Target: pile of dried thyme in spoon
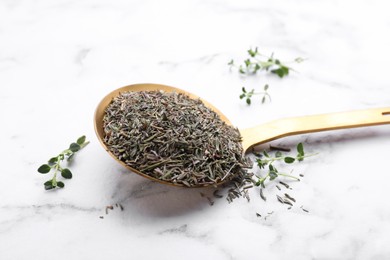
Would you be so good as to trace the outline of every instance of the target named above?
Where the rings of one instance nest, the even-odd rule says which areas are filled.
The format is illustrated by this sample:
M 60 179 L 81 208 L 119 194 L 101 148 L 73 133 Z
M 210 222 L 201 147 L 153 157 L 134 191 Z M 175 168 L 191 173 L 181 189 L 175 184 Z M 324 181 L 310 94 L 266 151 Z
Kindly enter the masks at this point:
M 115 97 L 106 109 L 103 121 L 105 134 L 104 141 L 109 149 L 116 157 L 127 165 L 159 180 L 190 187 L 212 185 L 239 177 L 246 178 L 251 163 L 243 154 L 240 132 L 235 128 L 227 124 L 213 111 L 206 107 L 202 101 L 193 99 L 182 93 L 157 91 L 142 91 L 140 92 L 125 92 Z

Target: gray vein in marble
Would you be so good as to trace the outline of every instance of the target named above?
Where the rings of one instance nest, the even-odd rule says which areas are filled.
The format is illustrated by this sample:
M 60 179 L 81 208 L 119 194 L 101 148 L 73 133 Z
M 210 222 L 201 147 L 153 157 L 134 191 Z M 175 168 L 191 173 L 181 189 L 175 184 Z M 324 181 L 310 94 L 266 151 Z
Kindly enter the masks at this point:
M 17 58 L 13 57 L 3 57 L 5 58 L 0 58 L 0 72 L 4 72 L 5 71 L 13 68 L 14 66 L 19 65 L 19 62 Z
M 154 196 L 166 193 L 168 192 L 168 190 L 155 188 L 156 183 L 153 182 L 149 180 L 145 180 L 129 188 L 132 188 L 128 190 L 128 186 L 127 182 L 119 182 L 114 190 L 113 195 L 112 193 L 111 198 L 114 198 L 121 197 L 121 200 L 118 202 L 122 202 L 129 199 L 138 199 L 146 197 Z M 161 185 L 160 188 L 162 188 Z
M 316 74 L 312 74 L 305 77 L 316 82 L 321 83 L 330 87 L 336 88 L 347 89 L 352 89 L 352 86 L 348 85 L 350 84 L 340 82 L 340 79 L 336 79 L 339 81 L 331 80 L 327 79 Z
M 205 55 L 197 58 L 179 61 L 174 61 L 164 60 L 157 63 L 160 65 L 164 65 L 172 67 L 170 68 L 175 68 L 180 65 L 186 64 L 199 63 L 206 65 L 209 64 L 215 60 L 215 58 L 219 57 L 222 54 L 220 53 L 215 53 L 213 54 Z
M 76 55 L 75 60 L 76 64 L 83 65 L 83 62 L 84 60 L 87 56 L 91 50 L 91 48 L 83 48 L 81 49 L 80 49 Z
M 11 10 L 19 6 L 23 1 L 19 0 L 5 0 L 1 2 L 3 3 L 2 4 L 7 8 L 11 9 Z
M 20 215 L 12 219 L 8 220 L 2 220 L 0 223 L 0 234 L 6 233 L 7 232 L 11 230 L 16 225 L 22 222 L 31 215 L 27 216 L 22 216 Z
M 263 14 L 272 17 L 273 19 L 275 14 L 276 15 L 284 16 L 286 12 L 276 9 L 278 8 L 274 8 L 266 6 L 256 7 L 252 6 L 248 7 L 245 7 L 238 5 L 233 6 L 232 4 L 224 2 L 225 1 L 210 1 L 206 3 L 202 3 L 204 4 L 212 7 L 208 7 L 218 12 L 223 13 L 229 13 L 242 14 L 240 13 L 249 14 L 247 13 L 253 14 L 251 13 L 258 14 Z
M 48 203 L 49 204 L 33 205 L 8 205 L 0 206 L 0 210 L 4 212 L 17 212 L 17 217 L 10 219 L 3 219 L 0 223 L 0 233 L 4 233 L 12 229 L 16 225 L 21 223 L 27 219 L 43 214 L 48 214 L 54 210 L 62 210 L 70 212 L 74 212 L 75 211 L 80 212 L 93 213 L 101 211 L 101 209 L 94 207 L 82 207 L 67 203 L 60 203 L 56 204 Z
M 208 232 L 199 234 L 195 234 L 189 230 L 189 225 L 187 224 L 180 225 L 182 226 L 166 229 L 158 233 L 159 235 L 172 234 L 181 234 L 188 238 L 194 239 L 198 240 L 203 243 L 207 243 L 205 242 L 207 241 L 203 240 L 209 236 L 209 234 Z
M 168 190 L 163 190 L 155 189 L 151 186 L 153 186 L 153 183 L 149 181 L 150 182 L 146 182 L 143 184 L 138 186 L 134 186 L 134 187 L 130 192 L 128 196 L 129 199 L 132 198 L 138 199 L 146 197 L 154 196 L 164 194 L 168 192 Z
M 60 203 L 56 204 L 51 203 L 47 204 L 35 205 L 19 205 L 21 206 L 15 205 L 8 205 L 0 206 L 0 209 L 7 210 L 32 210 L 36 213 L 38 213 L 43 210 L 50 209 L 74 210 L 84 212 L 93 212 L 100 211 L 101 209 L 94 207 L 83 207 L 67 203 Z
M 159 232 L 159 234 L 165 234 L 170 233 L 168 234 L 177 233 L 185 233 L 183 234 L 187 233 L 188 229 L 188 225 L 186 224 L 183 225 L 176 228 L 170 228 L 163 231 Z
M 207 201 L 200 197 L 193 194 L 191 196 L 191 191 L 187 190 L 186 192 L 174 190 L 177 187 L 172 187 L 173 189 L 163 192 L 159 191 L 142 195 L 142 197 L 135 198 L 135 197 L 124 196 L 117 199 L 116 202 L 120 203 L 131 212 L 137 212 L 137 215 L 141 216 L 145 215 L 154 218 L 169 218 L 184 215 L 189 215 L 202 209 L 210 207 Z M 164 197 L 160 195 L 164 193 Z
M 187 224 L 180 225 L 182 226 L 166 229 L 157 233 L 160 235 L 168 235 L 166 234 L 173 235 L 182 235 L 187 238 L 194 239 L 204 244 L 205 244 L 209 245 L 209 241 L 205 238 L 211 237 L 210 236 L 209 232 L 205 232 L 200 234 L 196 234 L 192 233 L 189 229 L 189 225 Z M 231 259 L 231 260 L 235 259 L 230 252 L 226 248 L 218 246 L 215 247 L 221 252 L 222 256 L 223 254 L 226 258 L 227 259 Z M 211 246 L 215 246 L 212 243 Z

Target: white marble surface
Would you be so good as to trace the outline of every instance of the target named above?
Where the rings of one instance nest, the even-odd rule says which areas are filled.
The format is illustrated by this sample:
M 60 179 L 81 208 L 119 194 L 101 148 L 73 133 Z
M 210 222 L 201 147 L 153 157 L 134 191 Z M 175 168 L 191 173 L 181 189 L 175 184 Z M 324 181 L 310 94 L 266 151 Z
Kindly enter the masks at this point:
M 0 229 L 0 259 L 321 259 L 390 259 L 390 209 L 388 195 L 390 180 L 389 166 L 390 126 L 382 126 L 304 135 L 282 139 L 273 143 L 292 147 L 302 140 L 307 150 L 321 153 L 292 168 L 305 176 L 300 183 L 291 183 L 291 193 L 298 201 L 290 211 L 276 201 L 274 195 L 277 191 L 273 185 L 268 186 L 266 203 L 259 198 L 258 189 L 252 189 L 250 203 L 241 198 L 230 205 L 225 199 L 215 199 L 213 207 L 199 194 L 200 190 L 174 188 L 151 182 L 128 172 L 115 162 L 100 146 L 93 130 L 93 115 L 96 105 L 105 94 L 116 88 L 133 83 L 152 82 L 170 85 L 188 90 L 215 104 L 241 129 L 282 117 L 377 107 L 390 106 L 390 80 L 388 72 L 390 56 L 390 21 L 388 1 L 311 1 L 305 0 L 283 1 L 236 1 L 230 0 L 150 1 L 66 0 L 54 1 L 0 0 L 0 116 L 1 120 Z M 256 46 L 269 55 L 273 51 L 282 61 L 298 57 L 308 58 L 304 63 L 294 66 L 299 71 L 282 80 L 272 76 L 242 78 L 235 72 L 230 72 L 226 64 L 231 58 L 244 59 L 247 48 Z M 52 192 L 45 191 L 42 184 L 48 177 L 37 173 L 36 168 L 84 133 L 91 142 L 76 158 L 72 167 L 74 179 L 65 181 L 65 189 Z M 269 82 L 272 102 L 262 105 L 258 103 L 248 107 L 238 99 L 241 87 L 258 88 Z M 124 211 L 115 208 L 106 215 L 105 206 L 123 204 Z M 300 210 L 302 204 L 310 213 Z M 213 191 L 205 188 L 204 193 L 208 194 Z

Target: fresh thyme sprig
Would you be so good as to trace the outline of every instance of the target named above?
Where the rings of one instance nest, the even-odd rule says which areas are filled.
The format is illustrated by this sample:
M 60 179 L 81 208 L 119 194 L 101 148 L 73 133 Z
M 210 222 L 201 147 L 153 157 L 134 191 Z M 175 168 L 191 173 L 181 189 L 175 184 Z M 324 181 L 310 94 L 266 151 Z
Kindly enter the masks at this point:
M 245 75 L 253 75 L 260 71 L 269 72 L 275 74 L 281 78 L 287 76 L 292 68 L 279 60 L 273 57 L 273 53 L 269 56 L 264 55 L 259 52 L 257 47 L 254 49 L 250 48 L 247 52 L 249 56 L 245 59 L 241 65 L 237 65 L 232 58 L 228 64 L 231 68 L 238 68 L 239 73 Z M 240 94 L 240 99 L 245 99 L 247 104 L 250 105 L 252 96 L 258 93 L 253 90 L 247 92 L 243 87 L 241 96 Z M 264 92 L 260 92 L 259 94 L 263 94 L 262 103 L 265 103 L 267 96 L 270 100 L 270 95 L 265 91 L 269 88 L 267 83 L 264 88 Z M 291 61 L 297 64 L 305 60 L 299 57 Z
M 299 143 L 296 148 L 297 148 L 297 153 L 295 156 L 285 155 L 280 151 L 277 151 L 273 157 L 268 152 L 264 151 L 260 158 L 255 161 L 260 169 L 266 169 L 268 165 L 267 173 L 263 176 L 254 175 L 258 179 L 255 183 L 256 186 L 260 186 L 265 189 L 265 183 L 267 180 L 272 181 L 281 176 L 290 178 L 299 181 L 299 178 L 292 175 L 279 172 L 277 168 L 272 164 L 277 161 L 281 161 L 288 164 L 291 164 L 297 161 L 300 162 L 306 158 L 317 154 L 305 154 L 303 144 Z
M 247 104 L 250 105 L 251 103 L 251 99 L 253 95 L 262 95 L 261 104 L 265 103 L 267 97 L 270 101 L 272 99 L 267 91 L 269 86 L 267 84 L 263 87 L 263 91 L 261 92 L 255 92 L 255 91 L 253 88 L 252 90 L 248 92 L 245 88 L 246 87 L 242 87 L 242 92 L 240 96 L 239 95 L 240 99 L 245 99 Z
M 249 48 L 251 49 L 247 50 L 249 57 L 245 59 L 243 64 L 239 65 L 236 65 L 233 59 L 227 64 L 233 67 L 237 67 L 239 72 L 239 73 L 248 75 L 257 74 L 258 71 L 268 71 L 282 78 L 288 75 L 290 70 L 294 70 L 292 68 L 283 63 L 278 59 L 274 58 L 272 53 L 271 56 L 264 55 L 259 52 L 257 46 L 255 49 Z M 303 59 L 299 57 L 292 62 L 299 63 L 303 61 Z
M 44 185 L 45 190 L 48 190 L 56 188 L 64 188 L 65 184 L 61 181 L 57 181 L 57 173 L 61 171 L 61 176 L 66 179 L 72 179 L 72 172 L 67 168 L 63 168 L 60 163 L 66 158 L 68 162 L 74 157 L 75 153 L 85 147 L 90 141 L 86 141 L 86 136 L 82 136 L 77 139 L 77 141 L 70 144 L 69 148 L 65 150 L 58 155 L 49 159 L 47 164 L 42 165 L 36 170 L 42 174 L 46 174 L 53 170 L 54 172 L 53 178 L 45 182 Z
M 304 175 L 299 173 L 299 178 L 291 174 L 287 174 L 279 171 L 276 166 L 279 162 L 282 163 L 290 164 L 303 161 L 305 158 L 316 155 L 318 153 L 309 154 L 305 154 L 304 148 L 302 143 L 299 143 L 296 147 L 297 153 L 293 156 L 289 155 L 290 149 L 284 148 L 282 147 L 270 146 L 271 151 L 277 151 L 274 153 L 263 151 L 262 153 L 252 152 L 257 158 L 255 161 L 260 170 L 257 174 L 253 172 L 248 172 L 243 175 L 238 175 L 232 182 L 229 188 L 226 199 L 230 202 L 237 198 L 243 197 L 250 201 L 248 190 L 249 189 L 255 186 L 260 186 L 260 196 L 265 202 L 266 198 L 263 190 L 266 188 L 267 181 L 274 181 L 278 179 L 280 180 L 276 186 L 280 192 L 279 184 L 284 186 L 286 189 L 290 189 L 290 186 L 278 177 L 283 177 L 290 178 L 300 182 L 300 177 L 304 177 Z M 279 202 L 290 205 L 296 200 L 286 193 L 282 197 L 278 198 Z

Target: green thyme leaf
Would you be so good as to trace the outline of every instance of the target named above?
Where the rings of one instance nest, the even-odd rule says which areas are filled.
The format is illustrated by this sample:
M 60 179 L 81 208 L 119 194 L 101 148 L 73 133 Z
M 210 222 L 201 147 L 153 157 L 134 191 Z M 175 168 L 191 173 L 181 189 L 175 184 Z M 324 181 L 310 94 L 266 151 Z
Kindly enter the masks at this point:
M 54 188 L 52 181 L 53 180 L 48 180 L 50 181 L 46 181 L 44 184 L 44 186 L 45 190 L 49 190 Z
M 58 160 L 58 157 L 51 157 L 53 158 L 49 159 L 48 164 L 51 165 L 55 164 Z
M 79 144 L 75 143 L 71 143 L 70 148 L 69 146 L 69 151 L 70 149 L 73 153 L 79 151 L 81 147 L 80 146 Z
M 258 73 L 256 72 L 258 71 L 262 68 L 261 67 L 259 64 L 255 64 L 254 71 L 254 73 Z
M 272 164 L 269 164 L 269 170 L 272 171 L 276 171 L 276 170 Z
M 57 187 L 64 188 L 65 184 L 61 181 L 58 181 L 57 183 Z
M 274 171 L 270 171 L 269 173 L 269 177 L 271 181 L 277 178 L 278 176 L 278 174 Z
M 272 181 L 278 177 L 278 175 L 274 172 L 269 172 L 269 176 L 268 174 L 269 178 L 269 180 Z
M 50 172 L 51 168 L 48 164 L 44 164 L 40 166 L 37 171 L 42 174 L 46 174 L 46 173 Z
M 255 50 L 250 49 L 249 48 L 248 53 L 251 57 L 255 57 L 258 53 L 258 49 L 256 46 Z
M 302 142 L 301 144 L 300 142 L 297 146 L 297 148 L 298 154 L 304 156 L 304 150 Z
M 281 67 L 277 69 L 271 70 L 272 73 L 277 74 L 280 78 L 284 78 L 283 77 L 288 75 L 289 73 L 289 68 L 284 66 L 281 66 Z
M 81 145 L 85 143 L 86 139 L 86 136 L 84 135 L 80 137 L 79 137 L 76 142 L 77 144 L 81 146 Z
M 291 157 L 285 157 L 284 160 L 284 162 L 289 164 L 294 162 L 295 160 L 295 158 Z
M 64 168 L 63 170 L 62 168 L 61 175 L 61 176 L 65 178 L 66 179 L 70 179 L 72 178 L 72 174 L 70 170 L 68 168 Z
M 265 162 L 262 161 L 264 160 L 258 159 L 257 162 L 259 168 L 262 169 L 268 164 Z

